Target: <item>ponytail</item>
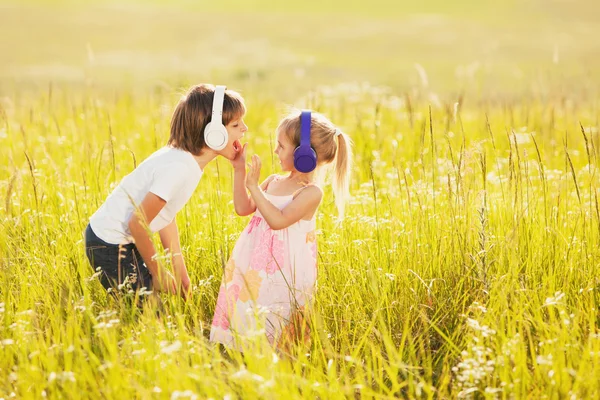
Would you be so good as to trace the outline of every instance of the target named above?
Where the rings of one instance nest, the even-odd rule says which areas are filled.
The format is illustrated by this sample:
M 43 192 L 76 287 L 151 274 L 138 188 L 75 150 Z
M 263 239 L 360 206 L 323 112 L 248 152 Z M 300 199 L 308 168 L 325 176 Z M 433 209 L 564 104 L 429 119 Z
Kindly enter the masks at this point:
M 337 149 L 335 163 L 334 162 L 333 180 L 332 185 L 335 198 L 335 203 L 338 210 L 338 219 L 341 220 L 344 218 L 345 210 L 345 205 L 349 198 L 349 184 L 353 158 L 352 149 L 352 142 L 349 136 L 337 129 L 334 139 L 337 139 Z

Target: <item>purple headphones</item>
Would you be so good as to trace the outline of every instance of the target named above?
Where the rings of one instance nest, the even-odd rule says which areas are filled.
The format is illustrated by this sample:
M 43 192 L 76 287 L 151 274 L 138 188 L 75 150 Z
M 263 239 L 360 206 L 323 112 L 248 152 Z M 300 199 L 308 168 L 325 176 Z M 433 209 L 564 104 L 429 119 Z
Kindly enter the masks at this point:
M 300 172 L 305 173 L 313 171 L 316 167 L 317 163 L 317 157 L 316 153 L 312 147 L 310 142 L 311 118 L 311 111 L 302 111 L 300 118 L 301 134 L 301 138 L 300 145 L 294 150 L 294 168 Z

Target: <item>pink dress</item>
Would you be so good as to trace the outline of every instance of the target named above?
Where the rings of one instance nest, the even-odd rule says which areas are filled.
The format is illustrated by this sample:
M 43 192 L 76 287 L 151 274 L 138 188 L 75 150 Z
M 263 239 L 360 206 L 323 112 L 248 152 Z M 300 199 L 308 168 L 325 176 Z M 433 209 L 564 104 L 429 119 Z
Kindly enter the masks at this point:
M 241 345 L 247 338 L 259 335 L 265 335 L 271 344 L 276 346 L 283 332 L 291 323 L 296 311 L 303 308 L 312 299 L 317 277 L 316 219 L 315 215 L 311 220 L 301 220 L 284 229 L 272 230 L 257 209 L 254 215 L 238 239 L 225 269 L 219 292 L 211 329 L 210 340 L 231 347 L 241 349 Z M 265 193 L 266 197 L 279 209 L 286 207 L 293 199 L 293 195 L 279 196 Z

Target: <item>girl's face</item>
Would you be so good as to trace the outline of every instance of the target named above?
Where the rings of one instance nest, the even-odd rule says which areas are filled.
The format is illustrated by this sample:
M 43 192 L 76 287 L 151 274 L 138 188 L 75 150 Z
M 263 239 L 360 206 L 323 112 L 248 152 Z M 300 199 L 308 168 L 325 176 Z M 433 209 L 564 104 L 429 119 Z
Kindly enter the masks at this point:
M 279 158 L 280 164 L 283 171 L 294 171 L 294 155 L 295 147 L 286 134 L 278 130 L 277 135 L 277 145 L 274 152 Z
M 242 150 L 242 145 L 240 141 L 243 137 L 248 128 L 244 122 L 242 116 L 229 122 L 226 127 L 228 134 L 228 142 L 225 148 L 218 153 L 230 160 L 234 160 L 238 152 Z

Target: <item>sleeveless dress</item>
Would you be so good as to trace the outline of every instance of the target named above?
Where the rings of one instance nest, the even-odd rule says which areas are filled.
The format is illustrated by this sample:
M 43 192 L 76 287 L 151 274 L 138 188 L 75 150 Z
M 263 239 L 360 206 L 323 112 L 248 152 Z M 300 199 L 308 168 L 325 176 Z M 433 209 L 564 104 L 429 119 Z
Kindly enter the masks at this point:
M 226 265 L 219 293 L 211 328 L 210 341 L 241 350 L 246 339 L 265 334 L 272 346 L 277 346 L 283 332 L 294 332 L 293 323 L 312 298 L 315 289 L 317 276 L 316 215 L 310 220 L 301 220 L 284 229 L 272 230 L 257 209 L 255 213 L 235 244 L 231 257 Z M 285 208 L 293 199 L 297 192 L 292 195 L 281 196 L 264 193 L 268 200 L 280 209 Z

